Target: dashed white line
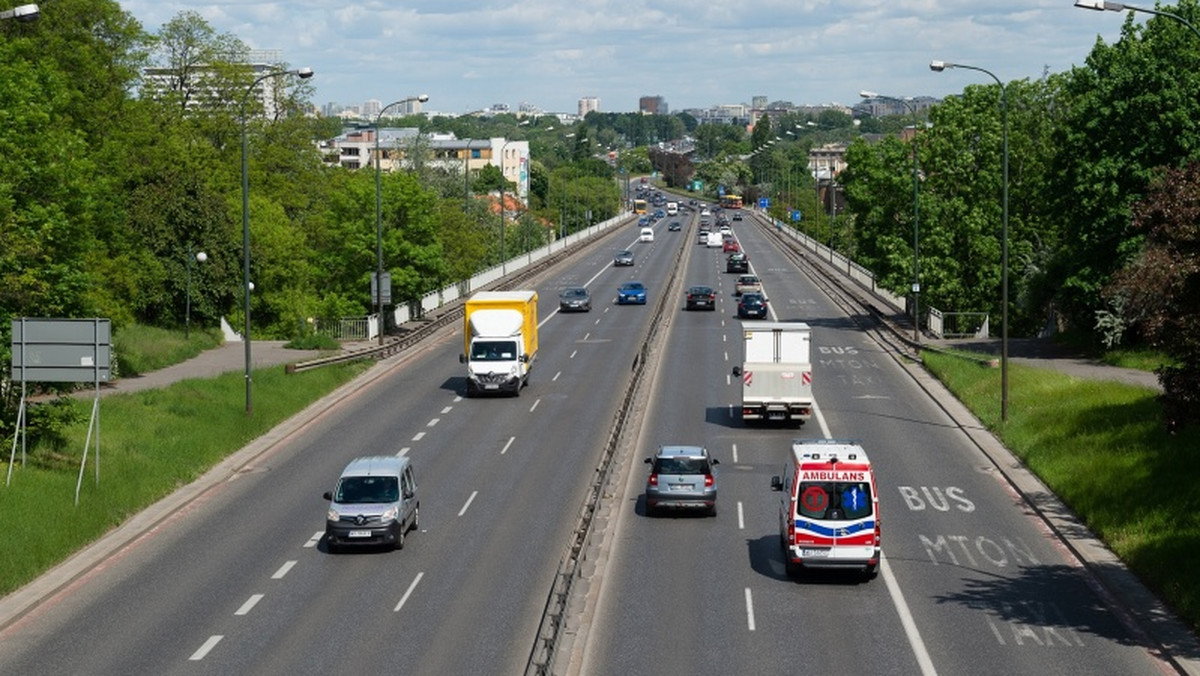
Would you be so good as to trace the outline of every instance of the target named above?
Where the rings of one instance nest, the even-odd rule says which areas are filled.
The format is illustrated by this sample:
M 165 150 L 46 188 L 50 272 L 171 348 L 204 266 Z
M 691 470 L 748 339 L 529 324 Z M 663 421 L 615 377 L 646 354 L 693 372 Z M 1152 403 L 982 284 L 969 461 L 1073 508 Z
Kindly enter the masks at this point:
M 427 427 L 431 427 L 435 426 L 440 422 L 440 418 L 433 418 L 427 423 Z
M 189 657 L 189 661 L 200 661 L 223 639 L 223 635 L 214 635 L 209 637 L 201 647 Z
M 294 560 L 291 560 L 284 563 L 271 577 L 271 579 L 282 579 L 298 562 Z
M 478 491 L 474 491 L 467 500 L 457 515 L 460 517 L 464 515 L 473 501 L 477 495 Z
M 738 522 L 738 526 L 739 530 L 744 530 L 745 526 L 743 504 L 741 501 L 737 501 Z
M 462 395 L 456 395 L 453 400 L 455 403 L 460 402 L 464 399 L 463 398 Z
M 558 371 L 552 378 L 552 382 L 556 382 L 559 378 L 562 372 Z
M 501 451 L 501 455 L 505 454 L 515 440 L 515 436 L 510 438 L 505 444 Z
M 302 546 L 305 548 L 311 548 L 316 546 L 324 535 L 324 531 L 318 531 Z
M 453 407 L 451 406 L 447 406 L 443 408 L 441 412 L 443 415 L 447 414 L 451 411 Z
M 242 616 L 247 615 L 258 602 L 262 599 L 264 595 L 260 593 L 251 595 L 235 613 L 235 616 Z
M 410 449 L 410 447 L 404 447 L 400 449 L 400 451 L 395 455 L 398 457 L 402 457 L 408 453 Z
M 416 576 L 394 609 L 394 612 L 399 612 L 423 577 L 424 573 L 420 572 Z
M 576 350 L 575 350 L 570 354 L 569 359 L 573 359 L 576 355 L 578 351 Z
M 753 606 L 752 594 L 751 589 L 747 587 L 744 591 L 748 626 L 748 631 L 755 631 L 755 620 Z
M 535 401 L 530 408 L 530 412 L 531 412 L 535 411 L 539 404 L 541 399 L 540 398 L 536 400 Z
M 425 436 L 425 432 L 420 432 L 415 435 L 412 439 L 413 442 L 419 441 Z
M 724 357 L 725 361 L 727 361 L 729 360 L 729 356 L 727 351 L 725 352 L 724 353 Z
M 732 458 L 734 463 L 738 463 L 738 449 L 737 444 L 732 444 L 731 451 L 732 449 Z
M 588 333 L 586 333 L 582 340 L 584 341 L 588 340 L 590 336 L 590 332 Z

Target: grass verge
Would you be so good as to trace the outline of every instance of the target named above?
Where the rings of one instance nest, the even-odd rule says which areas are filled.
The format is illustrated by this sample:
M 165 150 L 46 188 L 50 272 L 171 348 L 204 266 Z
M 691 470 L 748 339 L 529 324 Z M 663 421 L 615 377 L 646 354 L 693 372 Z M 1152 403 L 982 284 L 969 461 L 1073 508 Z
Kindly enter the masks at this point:
M 0 488 L 0 596 L 17 589 L 149 505 L 199 477 L 212 466 L 331 391 L 365 371 L 372 364 L 362 361 L 288 375 L 279 367 L 254 371 L 254 416 L 245 416 L 245 374 L 231 373 L 212 379 L 184 381 L 163 389 L 109 396 L 101 400 L 101 471 L 99 484 L 95 483 L 94 458 L 90 454 L 76 508 L 74 498 L 92 400 L 71 400 L 83 421 L 68 428 L 66 451 L 32 450 L 24 467 L 18 454 L 10 486 Z M 0 467 L 7 475 L 7 452 Z
M 192 330 L 188 336 L 180 331 L 141 325 L 123 326 L 113 337 L 113 350 L 117 361 L 119 377 L 131 377 L 181 362 L 196 356 L 206 350 L 220 346 L 223 339 L 219 330 Z
M 1200 446 L 1200 430 L 1191 427 L 1173 436 L 1166 433 L 1155 391 L 1112 382 L 1082 380 L 1057 372 L 1009 364 L 1009 421 L 1000 422 L 1000 370 L 950 355 L 926 351 L 923 356 L 927 367 L 1011 450 L 1166 603 L 1196 632 L 1200 627 L 1200 589 L 1188 564 L 1200 555 L 1200 491 L 1194 489 L 1200 479 L 1200 467 L 1190 461 Z

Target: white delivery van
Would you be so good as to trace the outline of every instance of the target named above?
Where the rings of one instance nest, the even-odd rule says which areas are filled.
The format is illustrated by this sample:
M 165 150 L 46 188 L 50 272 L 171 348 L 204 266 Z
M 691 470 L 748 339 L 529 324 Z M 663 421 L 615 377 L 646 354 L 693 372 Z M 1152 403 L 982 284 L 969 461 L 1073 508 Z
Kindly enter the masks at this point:
M 707 248 L 723 248 L 724 241 L 722 235 L 718 232 L 710 232 L 707 236 Z
M 857 442 L 819 439 L 793 440 L 782 475 L 773 476 L 771 489 L 780 492 L 779 514 L 780 534 L 786 573 L 793 577 L 805 569 L 847 569 L 860 571 L 868 580 L 876 577 L 880 563 L 881 545 L 876 481 L 872 466 L 864 449 Z

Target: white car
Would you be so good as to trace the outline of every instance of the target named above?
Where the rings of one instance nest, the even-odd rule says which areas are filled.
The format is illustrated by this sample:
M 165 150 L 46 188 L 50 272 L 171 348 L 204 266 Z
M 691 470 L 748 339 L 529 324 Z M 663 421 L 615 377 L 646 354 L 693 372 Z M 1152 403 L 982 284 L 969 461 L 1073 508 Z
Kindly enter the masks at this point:
M 654 234 L 652 228 L 642 228 L 640 232 L 639 239 L 640 242 L 654 242 Z

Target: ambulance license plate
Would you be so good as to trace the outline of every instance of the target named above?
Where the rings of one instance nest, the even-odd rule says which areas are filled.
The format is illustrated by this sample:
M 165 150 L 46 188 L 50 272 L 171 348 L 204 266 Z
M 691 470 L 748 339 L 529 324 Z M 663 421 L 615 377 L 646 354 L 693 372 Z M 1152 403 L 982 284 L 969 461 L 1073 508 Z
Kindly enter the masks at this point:
M 348 537 L 353 538 L 367 538 L 371 537 L 371 531 L 367 530 L 353 530 L 349 532 Z
M 812 549 L 806 548 L 801 550 L 801 558 L 823 558 L 828 557 L 830 553 L 830 549 Z

